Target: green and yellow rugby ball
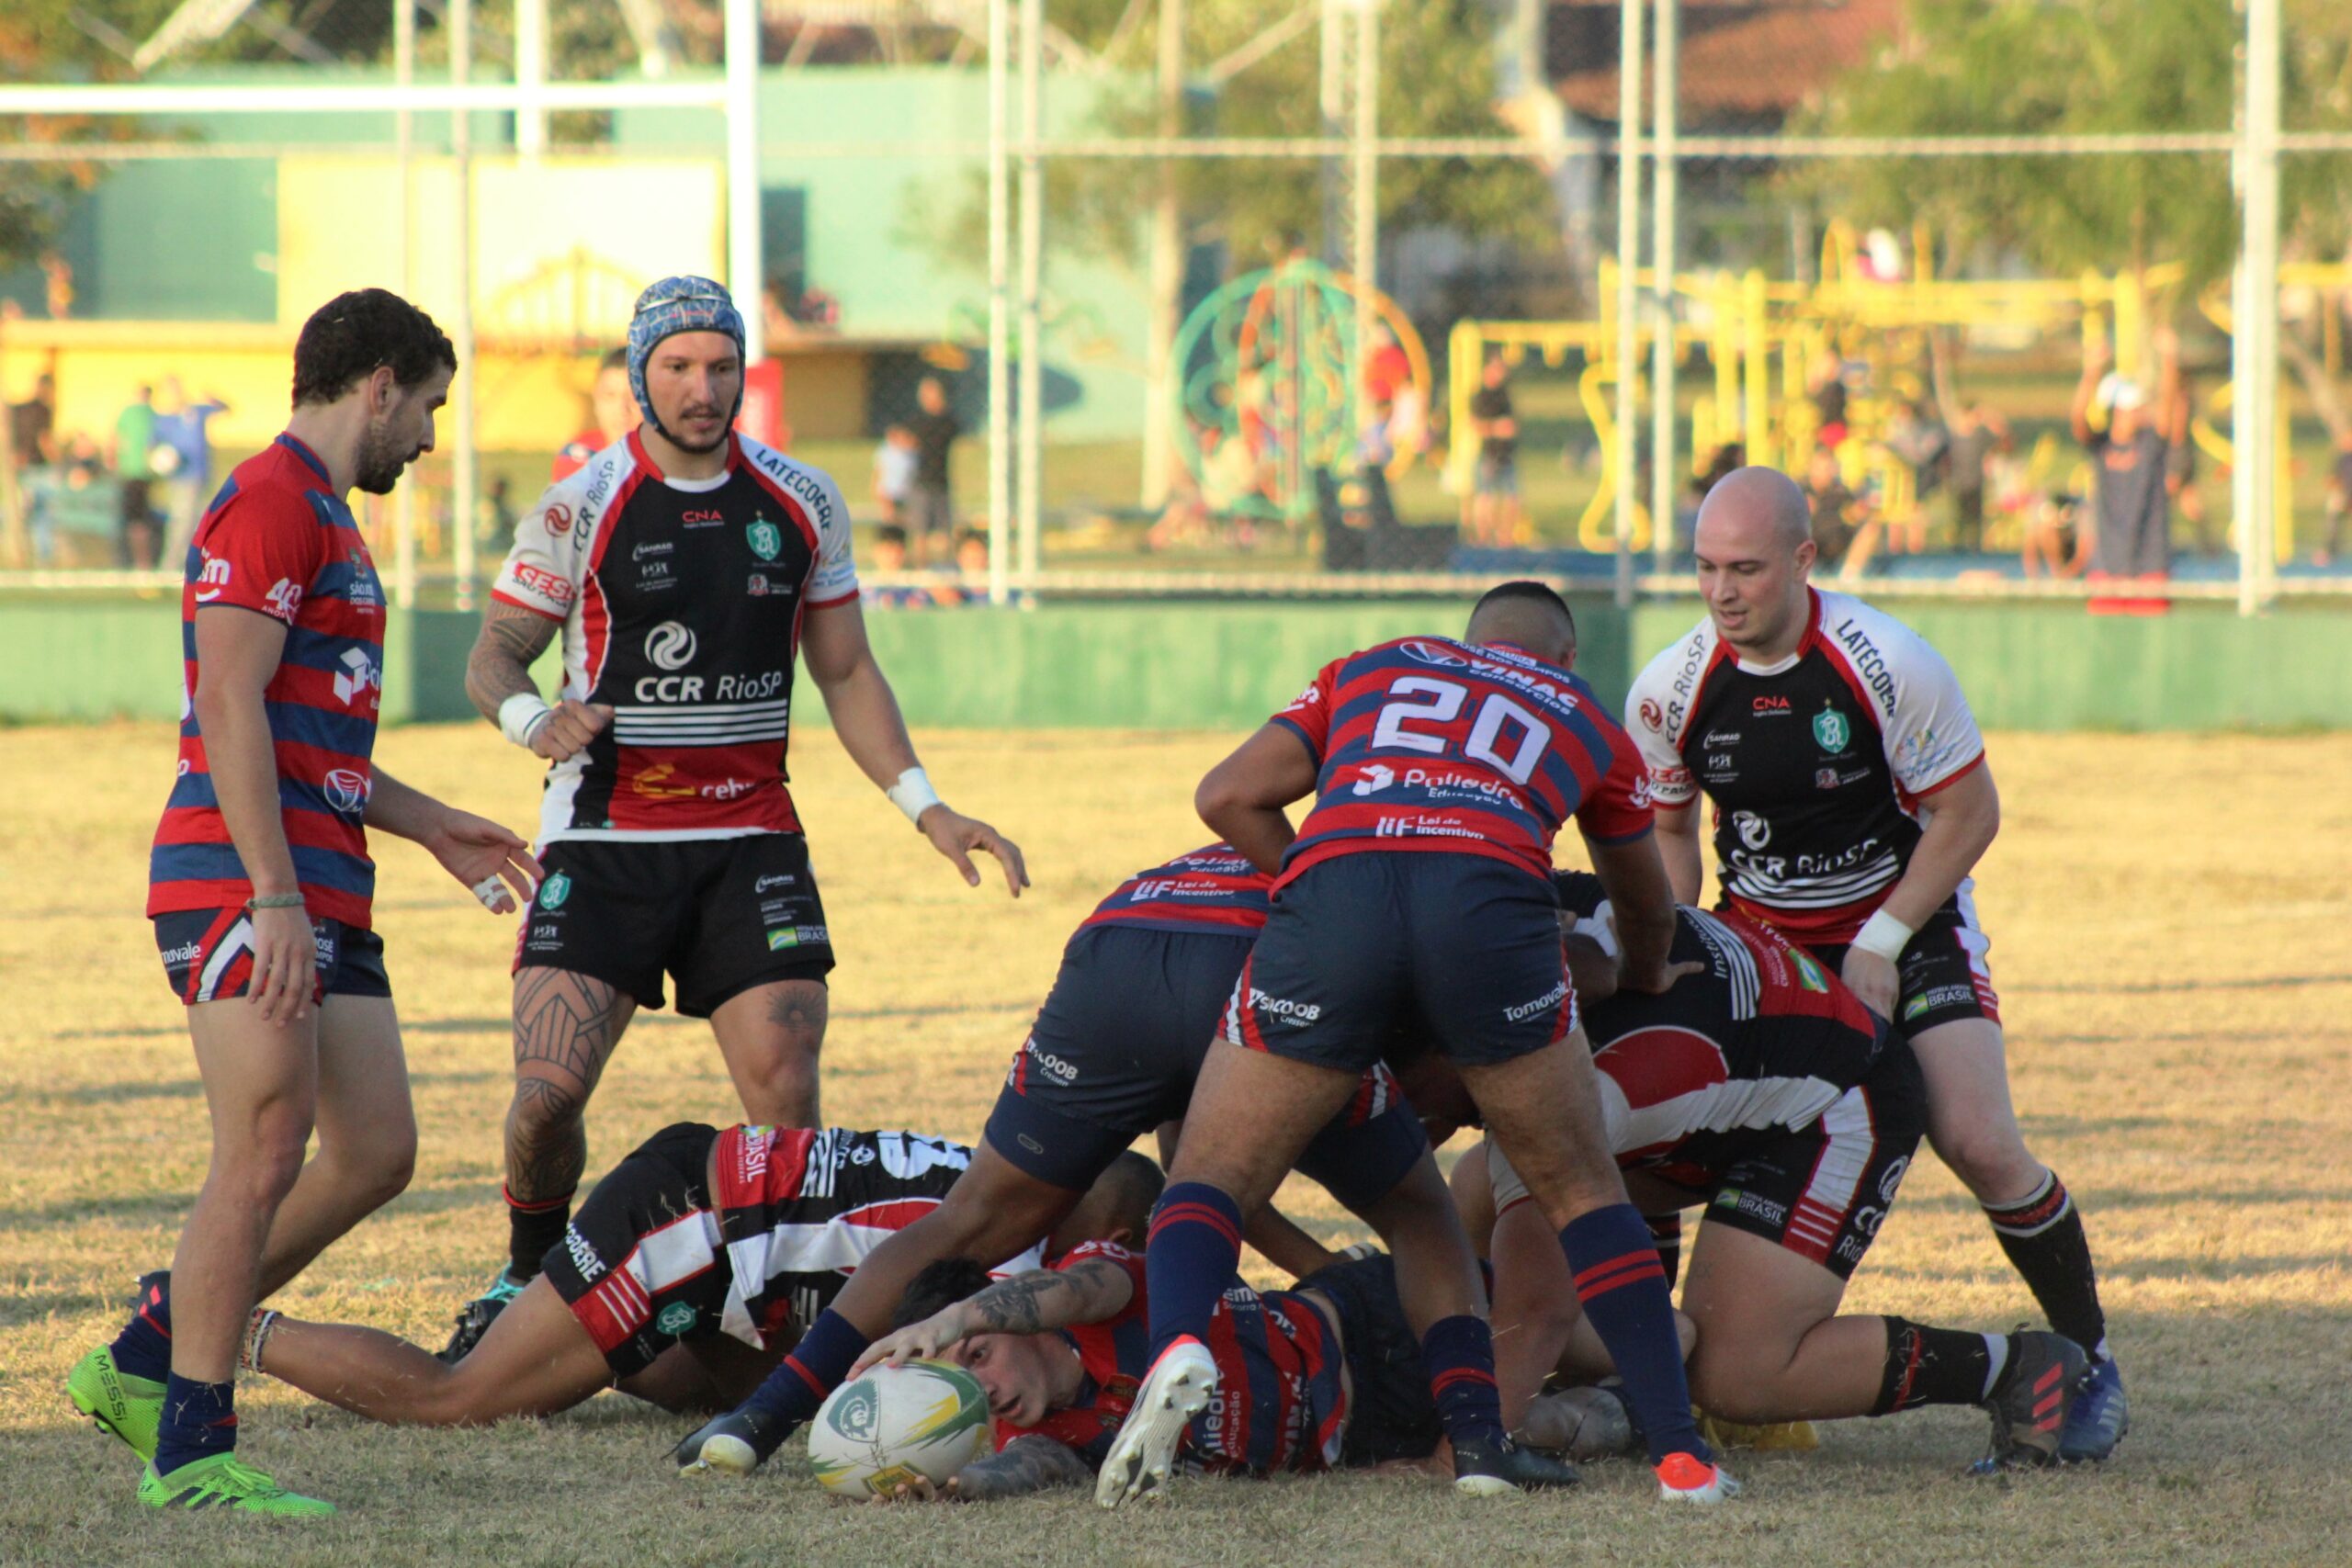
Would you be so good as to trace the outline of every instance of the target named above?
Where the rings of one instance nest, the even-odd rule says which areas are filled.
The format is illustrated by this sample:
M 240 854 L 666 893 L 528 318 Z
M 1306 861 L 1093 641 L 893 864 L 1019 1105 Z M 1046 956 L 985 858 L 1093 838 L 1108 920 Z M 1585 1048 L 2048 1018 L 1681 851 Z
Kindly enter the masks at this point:
M 978 1382 L 964 1368 L 941 1360 L 914 1360 L 900 1366 L 878 1365 L 837 1388 L 820 1409 L 809 1429 L 808 1450 L 817 1480 L 828 1492 L 854 1498 L 887 1493 L 919 1477 L 942 1484 L 961 1468 L 989 1451 L 991 1426 L 987 1399 Z

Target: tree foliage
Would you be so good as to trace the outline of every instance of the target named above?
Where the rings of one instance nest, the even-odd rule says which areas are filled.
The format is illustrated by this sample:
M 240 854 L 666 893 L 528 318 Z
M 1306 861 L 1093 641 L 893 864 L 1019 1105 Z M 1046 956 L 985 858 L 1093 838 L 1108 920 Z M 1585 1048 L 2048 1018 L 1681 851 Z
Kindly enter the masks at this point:
M 1795 128 L 1826 134 L 1865 136 L 2231 131 L 2244 17 L 2219 0 L 1912 0 L 1902 30 L 1885 52 L 1840 76 Z M 2084 154 L 2058 156 L 1841 160 L 1798 173 L 1790 183 L 1839 214 L 1871 224 L 1928 223 L 1954 253 L 1985 243 L 2018 251 L 2041 271 L 2058 274 L 2183 263 L 2192 289 L 2227 274 L 2237 254 L 2238 224 L 2228 158 L 2218 154 Z M 2346 73 L 2346 8 L 2335 0 L 2306 0 L 2292 8 L 2281 89 L 2290 127 L 2352 123 L 2352 76 Z M 2307 247 L 2342 243 L 2344 170 L 2324 159 L 2288 158 L 2281 173 L 2290 243 Z
M 1479 0 L 1420 0 L 1380 8 L 1378 128 L 1382 137 L 1492 136 L 1505 130 L 1494 107 L 1493 11 Z M 1245 0 L 1190 0 L 1185 12 L 1184 60 L 1189 85 L 1182 133 L 1218 138 L 1307 138 L 1320 135 L 1318 38 L 1311 28 L 1219 83 L 1203 74 L 1279 21 L 1287 9 Z M 1222 243 L 1239 267 L 1258 265 L 1295 240 L 1315 254 L 1326 246 L 1318 160 L 1287 157 L 1262 159 L 1178 159 L 1173 165 L 1188 243 Z M 1376 204 L 1384 231 L 1440 225 L 1474 239 L 1501 237 L 1539 241 L 1551 231 L 1549 186 L 1530 162 L 1489 158 L 1382 160 Z M 1127 267 L 1140 266 L 1142 225 L 1156 188 L 1159 164 L 1133 160 L 1061 158 L 1046 164 L 1047 243 Z M 1105 73 L 1104 98 L 1082 134 L 1148 138 L 1159 130 L 1154 83 L 1154 13 L 1148 0 L 1131 8 L 1124 0 L 1049 0 L 1049 22 L 1095 55 Z M 909 231 L 953 264 L 973 266 L 985 259 L 985 184 L 975 176 L 942 222 L 929 212 L 916 216 Z

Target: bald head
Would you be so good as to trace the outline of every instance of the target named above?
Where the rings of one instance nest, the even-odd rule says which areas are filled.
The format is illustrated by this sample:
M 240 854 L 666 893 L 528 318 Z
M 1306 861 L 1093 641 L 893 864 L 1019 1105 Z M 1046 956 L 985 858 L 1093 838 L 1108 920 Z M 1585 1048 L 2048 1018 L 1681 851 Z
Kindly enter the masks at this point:
M 1693 545 L 1702 592 L 1720 637 L 1745 659 L 1765 663 L 1794 651 L 1808 620 L 1809 592 L 1806 578 L 1815 557 L 1809 503 L 1802 489 L 1784 473 L 1760 465 L 1735 469 L 1709 491 L 1698 514 Z
M 1711 541 L 1720 541 L 1728 554 L 1745 554 L 1755 548 L 1772 548 L 1790 553 L 1809 537 L 1810 510 L 1803 491 L 1789 476 L 1773 468 L 1753 465 L 1733 470 L 1710 490 L 1701 508 L 1697 523 L 1697 547 L 1702 554 L 1708 554 Z

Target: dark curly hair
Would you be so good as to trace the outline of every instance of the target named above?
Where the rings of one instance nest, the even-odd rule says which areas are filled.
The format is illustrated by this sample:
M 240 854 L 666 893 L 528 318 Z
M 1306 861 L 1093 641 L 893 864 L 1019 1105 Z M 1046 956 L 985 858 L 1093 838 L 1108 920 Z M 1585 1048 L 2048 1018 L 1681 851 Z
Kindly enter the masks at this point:
M 304 324 L 295 347 L 292 400 L 296 407 L 334 402 L 379 367 L 389 367 L 403 389 L 423 384 L 437 367 L 456 369 L 456 353 L 449 338 L 424 311 L 388 289 L 368 288 L 340 294 L 315 311 Z
M 895 1330 L 923 1321 L 947 1307 L 970 1297 L 989 1286 L 992 1280 L 987 1269 L 969 1258 L 953 1257 L 935 1260 L 924 1268 L 906 1288 L 891 1323 Z

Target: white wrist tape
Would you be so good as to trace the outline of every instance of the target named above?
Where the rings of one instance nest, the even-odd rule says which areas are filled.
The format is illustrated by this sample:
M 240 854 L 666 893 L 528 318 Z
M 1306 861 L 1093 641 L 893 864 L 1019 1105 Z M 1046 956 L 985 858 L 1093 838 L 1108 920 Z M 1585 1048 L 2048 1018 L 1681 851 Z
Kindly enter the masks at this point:
M 1854 938 L 1849 946 L 1880 956 L 1891 963 L 1896 962 L 1905 948 L 1915 934 L 1915 931 L 1882 908 L 1874 913 Z
M 553 711 L 536 692 L 511 695 L 502 703 L 498 711 L 498 724 L 503 734 L 512 743 L 527 749 L 537 728 Z
M 941 804 L 941 798 L 930 782 L 924 770 L 918 766 L 904 771 L 886 791 L 887 797 L 913 823 L 918 823 L 922 812 L 933 805 Z

